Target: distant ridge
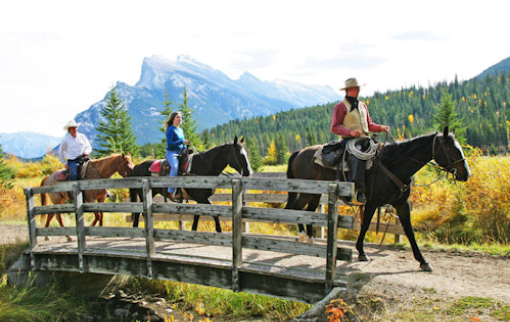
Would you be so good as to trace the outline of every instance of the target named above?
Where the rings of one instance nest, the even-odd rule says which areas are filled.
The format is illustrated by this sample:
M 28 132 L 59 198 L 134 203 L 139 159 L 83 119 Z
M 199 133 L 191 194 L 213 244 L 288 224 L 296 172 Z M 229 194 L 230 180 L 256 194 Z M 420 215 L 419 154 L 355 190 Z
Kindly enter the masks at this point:
M 339 100 L 342 96 L 328 86 L 311 86 L 298 83 L 280 80 L 269 82 L 260 80 L 251 74 L 246 72 L 237 80 L 232 79 L 222 72 L 195 60 L 188 56 L 179 56 L 175 62 L 159 56 L 154 56 L 144 59 L 141 72 L 141 77 L 134 87 L 122 82 L 117 83 L 117 94 L 126 100 L 126 106 L 133 121 L 133 129 L 138 138 L 138 144 L 161 141 L 163 134 L 159 129 L 162 119 L 160 112 L 163 108 L 165 91 L 168 91 L 169 99 L 173 101 L 175 106 L 182 104 L 182 96 L 185 85 L 189 96 L 189 105 L 194 109 L 199 131 L 235 119 L 249 118 L 261 115 L 268 115 L 282 111 L 325 103 Z M 101 119 L 100 112 L 105 103 L 104 99 L 92 105 L 88 110 L 77 115 L 76 121 L 82 123 L 80 131 L 88 136 L 94 146 L 95 145 L 96 127 Z

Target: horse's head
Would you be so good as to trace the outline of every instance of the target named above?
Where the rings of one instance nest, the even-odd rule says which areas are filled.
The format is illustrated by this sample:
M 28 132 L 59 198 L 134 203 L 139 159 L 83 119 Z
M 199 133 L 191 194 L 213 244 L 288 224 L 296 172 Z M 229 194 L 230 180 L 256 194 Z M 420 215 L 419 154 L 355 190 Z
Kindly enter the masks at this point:
M 251 176 L 252 171 L 246 151 L 243 144 L 244 138 L 238 141 L 237 135 L 234 140 L 231 146 L 231 151 L 229 154 L 227 162 L 233 168 L 237 171 L 243 176 Z
M 449 133 L 448 125 L 444 130 L 442 134 L 437 134 L 434 139 L 433 150 L 433 157 L 437 164 L 454 174 L 456 180 L 463 181 L 467 181 L 471 173 L 461 146 L 452 133 Z
M 121 157 L 121 163 L 120 161 L 117 168 L 117 172 L 123 177 L 126 177 L 130 174 L 134 167 L 134 163 L 133 162 L 130 154 L 122 154 Z

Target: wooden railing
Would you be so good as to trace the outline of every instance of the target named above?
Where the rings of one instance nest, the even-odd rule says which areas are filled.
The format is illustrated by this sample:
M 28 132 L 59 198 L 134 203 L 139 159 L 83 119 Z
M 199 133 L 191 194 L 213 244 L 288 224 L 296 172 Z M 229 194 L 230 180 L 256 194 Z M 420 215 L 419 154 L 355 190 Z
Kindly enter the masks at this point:
M 310 302 L 320 299 L 335 286 L 345 283 L 337 278 L 336 260 L 352 260 L 352 250 L 337 247 L 337 228 L 353 229 L 353 216 L 338 215 L 338 198 L 352 195 L 353 183 L 305 180 L 240 178 L 222 177 L 192 177 L 168 178 L 140 177 L 136 178 L 91 180 L 61 183 L 53 186 L 30 188 L 25 190 L 29 228 L 31 265 L 32 270 L 59 270 L 141 275 L 150 278 L 170 279 L 227 288 L 237 291 L 247 291 Z M 168 260 L 163 260 L 155 247 L 155 240 L 161 241 L 169 240 L 231 247 L 232 257 L 228 269 L 220 265 L 208 266 L 209 271 L 219 271 L 214 280 L 204 278 L 203 273 L 186 276 Z M 325 268 L 323 273 L 315 271 L 300 276 L 295 269 L 289 275 L 253 269 L 256 265 L 243 262 L 243 249 L 252 249 L 325 258 Z M 323 194 L 327 195 L 328 213 L 253 207 L 248 207 L 243 198 L 253 190 Z M 327 228 L 326 244 L 307 244 L 279 236 L 263 235 L 254 236 L 243 232 L 242 225 L 244 220 L 298 224 L 311 224 Z M 159 203 L 153 201 L 151 188 L 163 188 L 169 186 L 189 188 L 231 189 L 231 205 L 218 205 Z M 232 220 L 232 234 L 227 234 L 154 228 L 154 213 L 189 215 L 206 215 L 226 217 Z M 143 254 L 125 256 L 103 250 L 100 256 L 87 246 L 89 236 L 106 237 L 140 238 L 146 241 Z M 84 213 L 97 211 L 123 213 L 139 212 L 143 214 L 145 228 L 105 227 L 84 227 Z M 83 194 L 86 190 L 136 188 L 143 190 L 144 201 L 136 203 L 127 202 L 113 203 L 83 203 Z M 76 236 L 77 243 L 75 252 L 54 251 L 38 247 L 38 236 Z M 75 213 L 75 226 L 42 228 L 36 226 L 36 216 L 52 213 Z M 34 196 L 38 194 L 71 190 L 75 196 L 75 204 L 35 206 Z M 200 271 L 205 264 L 180 262 L 178 267 L 188 266 L 194 270 Z M 276 279 L 280 284 L 276 289 L 272 284 Z M 145 262 L 144 269 L 140 268 L 140 261 Z M 72 257 L 77 256 L 76 265 Z

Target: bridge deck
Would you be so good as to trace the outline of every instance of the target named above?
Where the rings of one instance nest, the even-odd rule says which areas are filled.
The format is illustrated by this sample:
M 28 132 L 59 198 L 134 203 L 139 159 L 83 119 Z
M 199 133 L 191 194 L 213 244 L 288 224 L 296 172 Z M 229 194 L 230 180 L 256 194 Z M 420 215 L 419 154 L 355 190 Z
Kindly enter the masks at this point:
M 282 297 L 308 302 L 315 302 L 323 296 L 319 290 L 316 297 L 309 287 L 323 289 L 326 276 L 326 259 L 312 256 L 290 254 L 252 249 L 243 249 L 242 262 L 239 272 L 244 275 L 242 290 L 266 295 L 278 293 L 274 288 L 281 288 Z M 150 258 L 154 269 L 153 278 L 185 282 L 192 282 L 215 287 L 231 288 L 230 276 L 232 268 L 232 247 L 167 241 L 155 241 L 156 254 Z M 137 276 L 147 276 L 145 238 L 117 238 L 87 237 L 87 248 L 82 255 L 87 261 L 87 272 L 111 274 L 127 274 Z M 40 270 L 65 271 L 79 272 L 78 257 L 78 248 L 76 242 L 66 242 L 64 237 L 55 237 L 50 241 L 39 241 L 32 253 Z M 334 282 L 334 286 L 345 287 L 345 275 L 340 268 L 343 263 L 338 261 L 337 277 Z M 316 244 L 325 244 L 325 240 L 315 240 Z M 307 292 L 309 297 L 303 299 L 303 292 Z M 260 287 L 266 283 L 267 291 Z M 224 280 L 223 274 L 230 275 Z M 288 280 L 295 281 L 289 285 Z M 293 291 L 286 288 L 296 288 Z

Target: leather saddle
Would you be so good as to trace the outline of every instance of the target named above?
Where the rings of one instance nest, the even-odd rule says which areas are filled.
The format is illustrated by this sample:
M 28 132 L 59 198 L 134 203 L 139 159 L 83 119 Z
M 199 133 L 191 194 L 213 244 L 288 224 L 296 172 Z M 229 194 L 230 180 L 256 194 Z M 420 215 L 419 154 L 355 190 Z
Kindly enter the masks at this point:
M 339 167 L 345 172 L 351 171 L 350 170 L 345 154 L 347 153 L 344 140 L 339 142 L 333 142 L 320 146 L 314 155 L 313 159 L 315 163 L 323 167 L 336 170 L 340 170 Z M 367 170 L 373 167 L 373 160 L 367 160 L 366 165 Z
M 178 157 L 179 163 L 179 168 L 178 175 L 189 175 L 190 173 L 193 156 L 193 150 L 186 148 L 183 149 Z M 164 159 L 159 159 L 153 162 L 153 163 L 149 168 L 150 173 L 151 171 L 151 176 L 168 176 L 170 172 L 171 167 L 166 158 Z
M 80 159 L 78 163 L 78 180 L 84 179 L 86 174 L 87 169 L 90 162 L 90 159 L 87 157 L 80 157 Z M 61 169 L 56 172 L 55 177 L 57 181 L 69 181 L 71 178 L 70 173 L 68 169 Z

